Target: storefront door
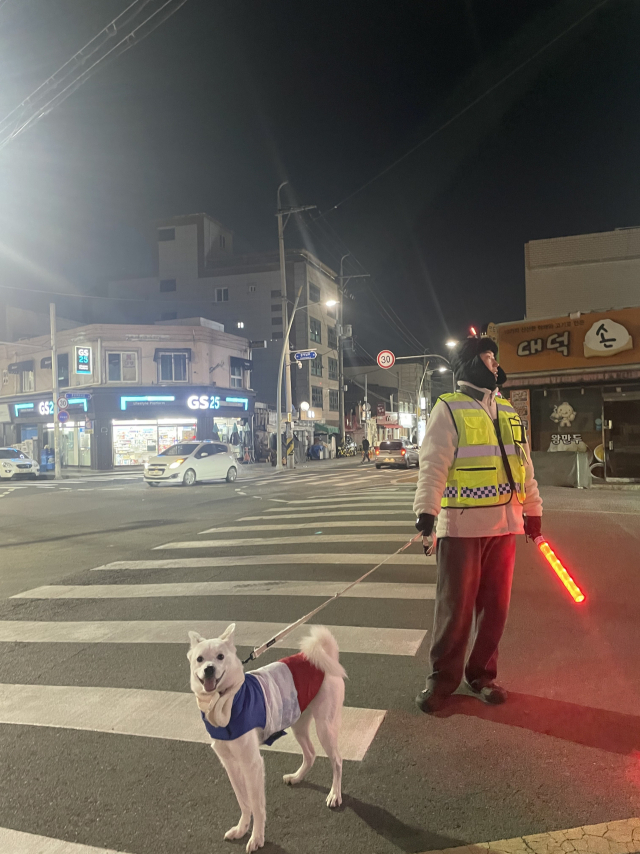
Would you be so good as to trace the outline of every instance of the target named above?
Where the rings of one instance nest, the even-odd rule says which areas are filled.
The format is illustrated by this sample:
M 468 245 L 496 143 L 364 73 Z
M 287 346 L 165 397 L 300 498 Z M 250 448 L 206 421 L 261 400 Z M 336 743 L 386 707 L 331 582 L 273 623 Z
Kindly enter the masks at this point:
M 607 395 L 604 400 L 605 454 L 605 475 L 607 479 L 629 479 L 640 480 L 640 393 L 630 393 L 616 397 Z

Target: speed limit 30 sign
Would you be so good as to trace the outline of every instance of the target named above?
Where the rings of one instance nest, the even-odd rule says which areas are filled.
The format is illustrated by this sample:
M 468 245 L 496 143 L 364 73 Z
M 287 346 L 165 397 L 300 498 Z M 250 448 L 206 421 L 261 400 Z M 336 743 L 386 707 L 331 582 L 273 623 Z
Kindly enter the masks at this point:
M 391 368 L 395 363 L 395 355 L 389 350 L 382 350 L 377 356 L 377 363 L 380 368 L 387 369 Z

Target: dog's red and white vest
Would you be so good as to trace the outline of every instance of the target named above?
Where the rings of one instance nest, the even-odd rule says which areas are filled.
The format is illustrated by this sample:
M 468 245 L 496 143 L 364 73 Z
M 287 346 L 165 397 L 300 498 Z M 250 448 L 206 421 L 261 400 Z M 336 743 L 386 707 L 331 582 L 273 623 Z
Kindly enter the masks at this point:
M 298 653 L 246 674 L 244 683 L 234 697 L 229 724 L 225 727 L 214 726 L 205 718 L 205 713 L 201 712 L 206 729 L 212 738 L 218 740 L 233 740 L 256 728 L 262 731 L 261 743 L 270 744 L 285 734 L 284 730 L 296 722 L 320 689 L 325 674 L 308 660 L 303 653 Z

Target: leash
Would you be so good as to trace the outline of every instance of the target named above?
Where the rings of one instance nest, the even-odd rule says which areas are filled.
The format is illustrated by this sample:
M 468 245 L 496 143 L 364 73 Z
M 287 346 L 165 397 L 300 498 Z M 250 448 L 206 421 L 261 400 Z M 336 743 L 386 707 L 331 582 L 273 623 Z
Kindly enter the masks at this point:
M 271 638 L 270 640 L 258 647 L 255 647 L 247 658 L 241 662 L 243 665 L 260 657 L 266 650 L 285 637 L 298 627 L 306 623 L 309 619 L 352 588 L 361 582 L 389 560 L 401 553 L 417 540 L 422 538 L 422 533 L 418 533 L 394 553 L 390 555 L 359 578 L 337 593 L 313 610 L 295 622 L 289 625 Z

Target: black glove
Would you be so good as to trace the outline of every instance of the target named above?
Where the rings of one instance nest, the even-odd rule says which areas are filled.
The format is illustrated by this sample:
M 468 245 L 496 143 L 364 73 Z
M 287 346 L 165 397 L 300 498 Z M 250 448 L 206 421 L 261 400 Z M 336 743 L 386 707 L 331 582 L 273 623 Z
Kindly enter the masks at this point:
M 435 516 L 427 513 L 421 513 L 416 521 L 415 526 L 418 531 L 422 533 L 423 536 L 430 536 L 433 531 L 435 519 Z
M 525 533 L 530 539 L 534 540 L 541 535 L 541 516 L 525 516 L 524 521 L 524 527 Z

